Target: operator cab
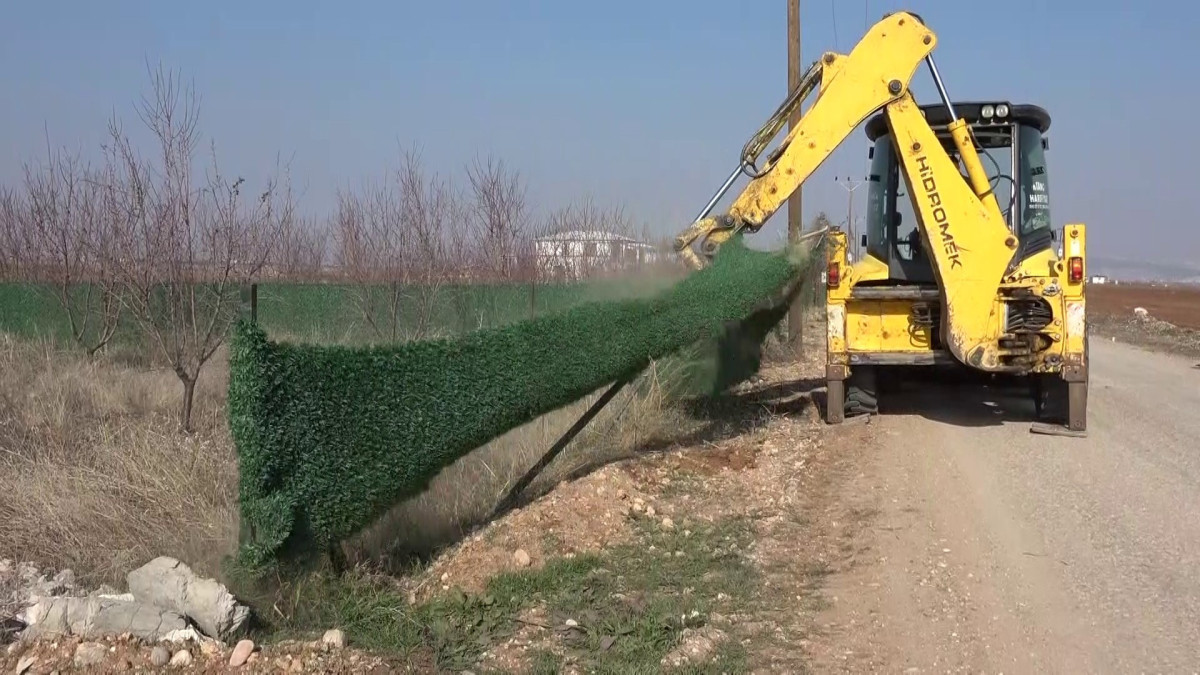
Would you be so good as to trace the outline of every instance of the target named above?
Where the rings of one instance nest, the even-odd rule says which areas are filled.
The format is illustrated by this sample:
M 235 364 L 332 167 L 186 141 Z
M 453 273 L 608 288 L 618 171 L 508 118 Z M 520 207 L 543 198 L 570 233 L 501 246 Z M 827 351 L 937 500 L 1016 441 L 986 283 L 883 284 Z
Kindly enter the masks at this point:
M 1045 135 L 1050 125 L 1050 116 L 1043 108 L 1033 105 L 1013 105 L 1003 102 L 966 102 L 954 104 L 955 110 L 971 127 L 984 168 L 1009 229 L 1017 236 L 1019 243 L 1016 259 L 1021 260 L 1054 246 L 1050 217 L 1046 154 L 1049 145 Z M 868 178 L 867 229 L 862 242 L 866 253 L 889 266 L 889 280 L 920 284 L 935 283 L 933 269 L 921 242 L 914 208 L 899 168 L 886 120 L 881 112 L 866 123 L 866 134 L 873 144 L 869 151 L 871 166 Z M 966 172 L 946 127 L 952 121 L 945 105 L 939 103 L 920 107 L 922 112 L 965 178 Z

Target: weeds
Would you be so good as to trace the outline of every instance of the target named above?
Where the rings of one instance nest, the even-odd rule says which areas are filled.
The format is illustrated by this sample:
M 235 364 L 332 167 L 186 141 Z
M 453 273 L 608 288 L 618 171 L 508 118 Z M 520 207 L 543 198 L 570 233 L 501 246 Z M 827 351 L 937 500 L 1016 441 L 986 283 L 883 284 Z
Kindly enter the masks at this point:
M 738 519 L 696 526 L 695 530 L 666 530 L 647 518 L 638 520 L 635 541 L 598 553 L 550 560 L 540 569 L 506 573 L 491 579 L 485 592 L 474 596 L 452 591 L 421 605 L 410 605 L 397 585 L 386 578 L 359 572 L 339 578 L 318 574 L 258 594 L 254 604 L 265 621 L 259 631 L 269 639 L 311 637 L 329 626 L 341 626 L 357 645 L 406 657 L 432 652 L 440 669 L 477 669 L 484 654 L 531 624 L 520 616 L 533 608 L 546 619 L 535 624 L 541 636 L 530 654 L 533 672 L 559 672 L 564 663 L 574 663 L 589 672 L 610 673 L 659 672 L 661 659 L 676 646 L 684 629 L 702 626 L 721 597 L 735 603 L 750 598 L 758 581 L 744 555 L 753 538 L 749 524 Z M 727 672 L 745 657 L 736 641 L 731 641 L 704 671 Z
M 176 434 L 173 422 L 179 399 L 172 373 L 138 371 L 55 349 L 46 343 L 19 342 L 0 336 L 0 523 L 0 550 L 5 555 L 59 568 L 72 568 L 84 583 L 123 582 L 125 572 L 155 556 L 168 554 L 188 561 L 199 570 L 212 574 L 220 557 L 236 540 L 236 459 L 224 427 L 222 381 L 215 369 L 199 383 L 195 435 Z

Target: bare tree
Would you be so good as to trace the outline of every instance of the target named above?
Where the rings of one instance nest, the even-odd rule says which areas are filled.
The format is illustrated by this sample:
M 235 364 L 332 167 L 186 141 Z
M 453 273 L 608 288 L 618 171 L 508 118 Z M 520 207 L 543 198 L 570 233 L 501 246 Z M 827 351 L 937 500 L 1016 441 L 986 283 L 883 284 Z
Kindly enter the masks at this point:
M 467 239 L 461 235 L 462 225 L 469 217 L 469 213 L 450 182 L 435 175 L 426 177 L 417 154 L 408 150 L 396 175 L 406 232 L 414 284 L 414 321 L 410 338 L 417 339 L 428 337 L 434 330 L 437 309 L 442 301 L 444 287 L 453 275 L 455 265 L 462 262 L 463 247 Z
M 336 225 L 340 262 L 353 282 L 350 298 L 363 320 L 379 339 L 395 341 L 399 338 L 409 277 L 400 209 L 393 191 L 386 186 L 367 186 L 359 193 L 339 193 Z
M 193 89 L 180 83 L 177 75 L 159 70 L 151 74 L 151 93 L 138 107 L 139 118 L 155 138 L 155 158 L 143 160 L 116 120 L 111 124 L 104 181 L 105 203 L 115 225 L 117 275 L 125 308 L 170 365 L 184 387 L 179 426 L 190 432 L 195 385 L 204 366 L 226 339 L 239 313 L 240 286 L 255 279 L 269 258 L 273 245 L 294 219 L 291 191 L 274 176 L 261 189 L 249 194 L 244 178 L 229 179 L 219 171 L 215 150 L 203 179 L 195 175 L 199 108 Z
M 77 157 L 60 152 L 48 154 L 47 164 L 39 169 L 25 165 L 26 214 L 24 230 L 31 259 L 36 261 L 40 280 L 48 281 L 50 291 L 65 314 L 72 339 L 92 356 L 110 342 L 117 329 L 121 314 L 121 304 L 113 267 L 112 250 L 112 223 L 102 205 L 102 189 L 92 178 L 91 171 Z
M 366 187 L 359 193 L 340 193 L 336 225 L 339 259 L 356 283 L 351 295 L 364 321 L 378 338 L 391 340 L 420 339 L 430 336 L 435 330 L 436 314 L 444 287 L 463 260 L 467 237 L 461 235 L 456 225 L 466 219 L 463 204 L 450 182 L 437 176 L 427 176 L 415 151 L 404 152 L 400 166 L 390 173 L 384 183 Z
M 514 271 L 516 253 L 526 232 L 528 220 L 525 186 L 518 172 L 506 166 L 504 162 L 489 157 L 485 162 L 477 160 L 466 169 L 472 195 L 471 213 L 480 246 L 481 262 L 495 278 L 508 280 Z
M 28 253 L 25 241 L 27 205 L 19 192 L 7 186 L 0 186 L 0 280 L 17 280 L 21 278 Z
M 269 264 L 273 277 L 299 281 L 311 281 L 320 278 L 326 261 L 329 233 L 316 219 L 296 217 L 292 223 L 286 224 L 270 254 Z

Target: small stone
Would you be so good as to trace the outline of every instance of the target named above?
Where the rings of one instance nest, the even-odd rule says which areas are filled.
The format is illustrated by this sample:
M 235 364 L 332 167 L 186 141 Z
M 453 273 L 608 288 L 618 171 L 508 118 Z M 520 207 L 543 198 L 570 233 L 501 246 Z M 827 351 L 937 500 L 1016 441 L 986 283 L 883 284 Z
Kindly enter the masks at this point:
M 191 652 L 185 649 L 181 649 L 174 654 L 170 659 L 169 664 L 174 667 L 188 667 L 192 665 L 193 659 Z
M 162 667 L 168 664 L 171 658 L 169 651 L 164 646 L 155 646 L 151 652 L 150 657 L 151 664 L 156 667 Z
M 673 521 L 670 517 L 665 517 L 662 521 L 662 527 L 667 530 L 673 530 L 675 526 Z
M 76 647 L 73 658 L 75 666 L 80 669 L 87 668 L 101 664 L 106 658 L 108 651 L 106 645 L 96 642 L 83 642 Z
M 572 619 L 568 619 L 564 622 L 567 627 L 576 627 L 578 626 L 578 622 L 576 620 Z
M 645 509 L 644 505 L 638 501 L 635 501 L 632 507 L 633 511 L 640 513 Z
M 254 652 L 248 657 L 247 662 L 251 664 L 256 662 L 259 658 L 259 652 Z
M 440 578 L 441 582 L 446 582 L 449 578 L 449 576 L 448 571 L 447 573 L 443 573 Z
M 201 653 L 206 656 L 212 656 L 216 654 L 220 651 L 220 646 L 218 642 L 214 640 L 202 640 L 199 645 Z
M 330 629 L 323 634 L 322 641 L 322 645 L 328 649 L 343 649 L 346 645 L 346 637 L 343 631 L 339 629 Z
M 15 675 L 21 675 L 27 671 L 36 663 L 37 659 L 31 656 L 27 656 L 19 660 L 16 666 Z
M 654 517 L 656 515 L 656 511 L 654 507 L 652 506 L 647 506 L 646 509 L 646 515 L 650 517 Z
M 514 552 L 513 557 L 515 563 L 520 567 L 528 567 L 533 563 L 529 554 L 523 549 L 519 549 Z
M 244 639 L 238 642 L 230 656 L 229 663 L 229 667 L 238 667 L 246 663 L 250 655 L 255 650 L 255 645 L 252 640 Z

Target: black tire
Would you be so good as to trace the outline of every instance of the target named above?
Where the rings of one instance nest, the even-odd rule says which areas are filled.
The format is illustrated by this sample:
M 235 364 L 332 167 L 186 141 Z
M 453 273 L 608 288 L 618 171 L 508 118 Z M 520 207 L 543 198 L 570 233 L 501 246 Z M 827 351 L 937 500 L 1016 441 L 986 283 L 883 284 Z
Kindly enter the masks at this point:
M 1059 374 L 1034 374 L 1032 384 L 1032 392 L 1037 420 L 1045 423 L 1066 425 L 1068 421 L 1069 405 L 1069 389 L 1068 384 Z
M 852 369 L 850 377 L 846 383 L 846 393 L 845 414 L 850 417 L 862 415 L 873 415 L 878 413 L 878 381 L 876 369 L 870 366 L 860 366 Z

